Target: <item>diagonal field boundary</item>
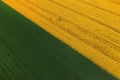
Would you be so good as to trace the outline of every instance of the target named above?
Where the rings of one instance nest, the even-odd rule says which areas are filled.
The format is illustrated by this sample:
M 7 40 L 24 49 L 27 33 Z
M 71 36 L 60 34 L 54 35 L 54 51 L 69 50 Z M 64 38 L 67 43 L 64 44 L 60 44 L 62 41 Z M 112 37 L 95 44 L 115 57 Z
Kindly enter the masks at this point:
M 87 0 L 39 0 L 1 0 L 4 2 L 34 22 L 38 25 L 42 27 L 42 28 L 61 40 L 73 48 L 92 61 L 98 65 L 103 69 L 106 70 L 118 78 L 120 78 L 120 26 L 119 28 L 120 24 L 119 25 L 120 19 L 120 6 L 119 1 L 109 0 L 91 0 L 93 1 Z

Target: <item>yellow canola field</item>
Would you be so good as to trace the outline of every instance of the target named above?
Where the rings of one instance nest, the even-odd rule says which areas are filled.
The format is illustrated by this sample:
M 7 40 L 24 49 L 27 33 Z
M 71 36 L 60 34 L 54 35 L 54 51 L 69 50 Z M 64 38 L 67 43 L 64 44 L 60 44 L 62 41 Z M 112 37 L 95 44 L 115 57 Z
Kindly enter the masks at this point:
M 74 49 L 78 51 L 78 52 L 92 61 L 103 69 L 114 75 L 115 77 L 120 78 L 120 1 L 118 0 L 1 0 L 31 20 L 44 29 L 70 46 Z

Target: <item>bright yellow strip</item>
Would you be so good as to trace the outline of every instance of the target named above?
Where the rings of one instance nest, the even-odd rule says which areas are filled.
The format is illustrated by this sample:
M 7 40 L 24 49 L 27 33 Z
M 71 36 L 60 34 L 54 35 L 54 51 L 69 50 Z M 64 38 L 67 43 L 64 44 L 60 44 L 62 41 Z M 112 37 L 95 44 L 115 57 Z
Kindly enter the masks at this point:
M 112 2 L 119 2 L 120 4 L 120 0 L 77 0 L 79 1 L 87 4 L 100 9 L 101 11 L 101 9 L 106 11 L 107 12 L 112 12 L 110 13 L 115 14 L 119 16 L 120 16 L 120 5 L 116 5 L 116 4 Z
M 107 0 L 110 1 L 116 4 L 120 5 L 120 0 Z
M 115 14 L 117 14 L 117 11 L 113 9 L 110 9 L 111 6 L 116 8 L 120 9 L 120 7 L 118 8 L 115 4 L 108 1 L 107 0 L 102 2 L 102 0 L 91 0 L 93 1 L 87 0 L 40 0 L 3 0 L 4 2 L 8 4 L 13 8 L 34 22 L 53 35 L 66 43 L 86 57 L 88 58 L 101 67 L 118 78 L 120 78 L 120 31 L 120 26 L 119 22 L 120 20 L 120 16 Z M 103 4 L 102 8 L 101 6 L 100 8 L 100 4 Z M 99 4 L 95 4 L 98 2 L 97 1 L 101 3 Z M 106 10 L 108 11 L 104 11 L 103 8 Z M 112 5 L 107 5 L 110 4 Z

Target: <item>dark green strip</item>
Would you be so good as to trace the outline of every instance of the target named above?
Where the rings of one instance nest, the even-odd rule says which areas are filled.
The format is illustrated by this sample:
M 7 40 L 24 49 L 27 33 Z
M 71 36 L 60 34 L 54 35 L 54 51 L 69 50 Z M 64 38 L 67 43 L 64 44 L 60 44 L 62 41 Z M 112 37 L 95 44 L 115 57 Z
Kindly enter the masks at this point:
M 116 80 L 114 77 L 94 64 L 89 60 L 84 57 L 74 50 L 67 45 L 57 39 L 42 29 L 38 27 L 38 26 L 27 19 L 9 7 L 4 4 L 5 3 L 0 2 L 0 80 Z

